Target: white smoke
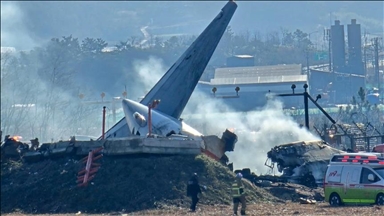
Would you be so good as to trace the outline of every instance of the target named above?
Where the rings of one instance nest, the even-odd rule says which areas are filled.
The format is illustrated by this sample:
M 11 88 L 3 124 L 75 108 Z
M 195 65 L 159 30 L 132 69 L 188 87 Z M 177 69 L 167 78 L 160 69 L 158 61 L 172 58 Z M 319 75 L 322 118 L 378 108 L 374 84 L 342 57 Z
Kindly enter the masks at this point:
M 236 143 L 234 152 L 227 152 L 226 154 L 233 163 L 235 169 L 249 168 L 257 174 L 264 174 L 270 170 L 264 164 L 267 158 L 267 152 L 275 146 L 301 140 L 316 140 L 320 139 L 302 127 L 289 116 L 283 113 L 283 103 L 277 99 L 269 100 L 266 105 L 258 110 L 250 112 L 236 112 L 226 105 L 225 101 L 221 101 L 217 99 L 213 99 L 205 94 L 200 92 L 194 92 L 193 96 L 189 102 L 188 106 L 193 107 L 198 104 L 197 109 L 192 113 L 201 114 L 205 114 L 205 120 L 206 135 L 210 135 L 214 134 L 220 136 L 227 129 L 233 128 L 238 137 L 238 142 Z M 192 126 L 201 125 L 205 123 L 199 123 L 197 124 L 192 124 Z
M 24 19 L 23 14 L 21 10 L 17 4 L 17 2 L 10 2 L 6 1 L 6 2 L 1 1 L 1 47 L 14 47 L 18 50 L 29 50 L 36 46 L 37 46 L 37 42 L 32 38 L 24 24 L 23 19 Z
M 135 60 L 133 63 L 133 67 L 135 72 L 138 76 L 139 77 L 135 78 L 134 88 L 132 89 L 133 93 L 136 97 L 143 97 L 160 79 L 165 73 L 167 70 L 162 60 L 158 58 L 151 56 L 150 56 L 148 60 Z

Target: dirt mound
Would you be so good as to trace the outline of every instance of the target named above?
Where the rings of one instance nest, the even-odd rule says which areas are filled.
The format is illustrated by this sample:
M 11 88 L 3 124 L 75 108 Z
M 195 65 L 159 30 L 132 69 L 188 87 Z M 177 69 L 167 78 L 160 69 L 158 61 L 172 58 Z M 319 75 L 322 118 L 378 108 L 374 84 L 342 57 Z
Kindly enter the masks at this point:
M 192 173 L 196 172 L 199 176 L 200 183 L 207 186 L 207 190 L 202 194 L 201 203 L 208 205 L 231 204 L 230 188 L 235 176 L 230 170 L 219 163 L 203 155 L 196 156 L 165 156 L 103 157 L 100 161 L 102 165 L 89 187 L 79 188 L 75 184 L 77 173 L 81 167 L 77 160 L 66 158 L 54 160 L 46 160 L 41 162 L 30 164 L 8 161 L 1 164 L 1 213 L 17 212 L 32 213 L 75 213 L 79 211 L 90 213 L 101 213 L 121 211 L 130 212 L 148 209 L 161 209 L 170 206 L 189 207 L 190 199 L 186 197 L 186 183 Z M 248 183 L 246 185 L 249 203 L 260 201 L 278 201 L 278 199 L 263 189 Z

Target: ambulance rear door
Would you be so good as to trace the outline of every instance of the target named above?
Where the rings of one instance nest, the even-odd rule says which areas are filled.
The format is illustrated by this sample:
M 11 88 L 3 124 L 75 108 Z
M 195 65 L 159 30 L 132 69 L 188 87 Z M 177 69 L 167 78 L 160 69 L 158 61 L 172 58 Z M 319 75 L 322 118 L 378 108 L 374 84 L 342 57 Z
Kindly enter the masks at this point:
M 351 166 L 346 165 L 343 170 L 342 175 L 343 191 L 340 197 L 341 197 L 342 201 L 345 202 L 351 202 L 356 203 L 360 202 L 360 194 L 359 196 L 360 188 L 360 175 L 362 170 L 362 166 L 350 165 Z

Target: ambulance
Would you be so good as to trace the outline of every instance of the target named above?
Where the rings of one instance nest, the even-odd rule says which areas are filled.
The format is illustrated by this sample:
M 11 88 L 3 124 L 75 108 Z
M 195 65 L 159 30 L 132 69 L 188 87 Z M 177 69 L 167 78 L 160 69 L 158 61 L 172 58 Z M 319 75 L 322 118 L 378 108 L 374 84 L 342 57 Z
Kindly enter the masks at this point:
M 378 144 L 380 145 L 376 145 L 372 150 L 372 152 L 384 153 L 384 144 Z
M 324 179 L 324 188 L 325 200 L 330 203 L 331 206 L 339 206 L 348 203 L 354 203 L 371 204 L 384 205 L 384 154 L 378 153 L 347 153 L 343 154 L 337 154 L 332 157 L 328 166 Z

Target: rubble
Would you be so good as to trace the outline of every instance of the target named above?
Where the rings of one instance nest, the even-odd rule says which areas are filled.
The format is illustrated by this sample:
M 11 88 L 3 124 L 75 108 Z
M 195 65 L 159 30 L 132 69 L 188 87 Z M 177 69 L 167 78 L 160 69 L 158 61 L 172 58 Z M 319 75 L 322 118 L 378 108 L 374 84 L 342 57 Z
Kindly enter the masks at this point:
M 334 154 L 345 153 L 343 151 L 330 147 L 327 143 L 321 140 L 317 140 L 315 141 L 302 141 L 285 144 L 274 147 L 267 154 L 268 160 L 266 161 L 266 165 L 273 169 L 276 163 L 277 164 L 277 168 L 280 173 L 282 173 L 282 177 L 287 179 L 289 181 L 315 187 L 322 184 L 325 172 L 330 159 Z
M 74 155 L 81 156 L 85 156 L 92 150 L 103 147 L 103 154 L 108 155 L 123 155 L 144 154 L 171 155 L 197 155 L 203 153 L 216 160 L 226 164 L 228 160 L 225 155 L 225 151 L 233 151 L 237 140 L 237 135 L 227 130 L 226 130 L 221 138 L 215 135 L 203 136 L 199 139 L 195 139 L 173 135 L 166 137 L 157 136 L 149 138 L 137 136 L 133 136 L 125 138 L 120 138 L 101 140 L 77 141 L 73 135 L 69 141 L 61 141 L 54 143 L 44 143 L 40 146 L 37 138 L 31 140 L 31 148 L 27 143 L 23 143 L 11 138 L 7 137 L 4 144 L 1 145 L 1 153 L 2 159 L 11 158 L 15 160 L 21 159 L 26 162 L 35 162 L 47 159 L 57 158 Z
M 316 204 L 316 200 L 307 199 L 303 198 L 300 198 L 300 203 L 303 204 Z

